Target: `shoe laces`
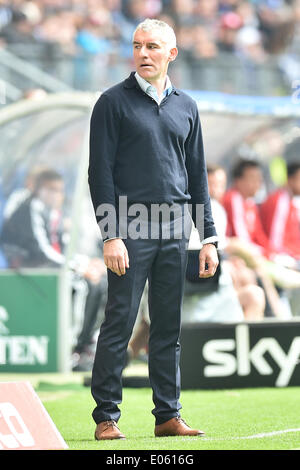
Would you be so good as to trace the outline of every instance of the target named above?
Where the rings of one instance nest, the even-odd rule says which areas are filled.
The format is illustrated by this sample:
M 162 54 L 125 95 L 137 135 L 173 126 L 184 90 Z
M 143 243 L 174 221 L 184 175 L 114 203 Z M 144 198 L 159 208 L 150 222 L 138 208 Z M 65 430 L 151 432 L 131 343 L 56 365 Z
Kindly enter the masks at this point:
M 116 427 L 119 431 L 119 429 L 116 422 L 113 420 L 109 420 L 105 422 L 105 426 L 106 426 L 104 430 L 108 429 L 108 427 Z
M 178 422 L 181 423 L 190 428 L 190 426 L 186 423 L 184 419 L 179 416 L 178 416 L 176 417 L 175 417 Z

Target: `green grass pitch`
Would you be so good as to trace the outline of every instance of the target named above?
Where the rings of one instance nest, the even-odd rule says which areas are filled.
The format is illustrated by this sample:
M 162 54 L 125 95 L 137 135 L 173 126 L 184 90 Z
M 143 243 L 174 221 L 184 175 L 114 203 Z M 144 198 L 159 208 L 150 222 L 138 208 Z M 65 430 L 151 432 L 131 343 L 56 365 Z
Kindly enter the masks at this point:
M 122 415 L 118 425 L 126 436 L 126 440 L 114 441 L 94 441 L 95 425 L 90 415 L 95 405 L 89 388 L 77 383 L 53 384 L 41 381 L 35 388 L 49 414 L 71 450 L 200 450 L 284 450 L 300 448 L 300 387 L 228 390 L 206 391 L 182 391 L 181 398 L 182 409 L 181 414 L 188 424 L 206 432 L 205 437 L 176 437 L 154 438 L 154 418 L 151 412 L 153 408 L 151 389 L 123 389 Z

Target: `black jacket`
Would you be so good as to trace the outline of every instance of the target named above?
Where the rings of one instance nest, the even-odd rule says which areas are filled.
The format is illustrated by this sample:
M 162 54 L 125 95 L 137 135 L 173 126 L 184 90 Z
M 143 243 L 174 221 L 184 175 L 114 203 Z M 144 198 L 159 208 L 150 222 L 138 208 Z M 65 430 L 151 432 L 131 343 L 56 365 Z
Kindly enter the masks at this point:
M 45 266 L 54 267 L 58 267 L 62 265 L 64 261 L 64 256 L 53 248 L 51 244 L 50 223 L 50 212 L 40 200 L 31 196 L 24 200 L 10 217 L 4 220 L 0 240 L 1 246 L 11 267 L 41 267 Z M 58 228 L 58 243 L 61 249 L 63 249 L 62 236 L 62 229 L 60 225 Z

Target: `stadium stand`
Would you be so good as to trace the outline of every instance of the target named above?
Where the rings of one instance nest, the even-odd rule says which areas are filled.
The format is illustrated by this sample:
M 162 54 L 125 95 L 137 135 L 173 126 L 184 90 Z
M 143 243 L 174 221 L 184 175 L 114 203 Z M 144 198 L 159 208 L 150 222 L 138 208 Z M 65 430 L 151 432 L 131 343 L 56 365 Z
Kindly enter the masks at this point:
M 146 17 L 155 17 L 166 21 L 174 27 L 178 40 L 179 55 L 170 72 L 178 86 L 188 89 L 220 90 L 226 92 L 269 95 L 289 92 L 291 80 L 299 77 L 299 43 L 300 1 L 276 0 L 249 1 L 241 0 L 123 0 L 96 1 L 64 0 L 14 0 L 9 2 L 5 0 L 0 3 L 0 41 L 2 48 L 52 74 L 70 86 L 78 89 L 95 91 L 121 79 L 131 69 L 131 44 L 132 34 L 137 24 Z

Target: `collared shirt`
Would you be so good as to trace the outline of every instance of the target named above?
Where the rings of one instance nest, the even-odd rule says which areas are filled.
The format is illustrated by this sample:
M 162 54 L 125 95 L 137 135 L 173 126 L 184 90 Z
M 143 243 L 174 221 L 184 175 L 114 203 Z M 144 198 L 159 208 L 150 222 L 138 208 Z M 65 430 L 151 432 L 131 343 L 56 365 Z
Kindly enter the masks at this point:
M 169 95 L 171 93 L 172 89 L 173 88 L 170 80 L 168 76 L 166 77 L 166 81 L 164 90 L 160 98 L 158 96 L 156 88 L 143 78 L 136 72 L 135 77 L 142 90 L 152 98 L 159 104 L 160 104 L 164 97 Z

